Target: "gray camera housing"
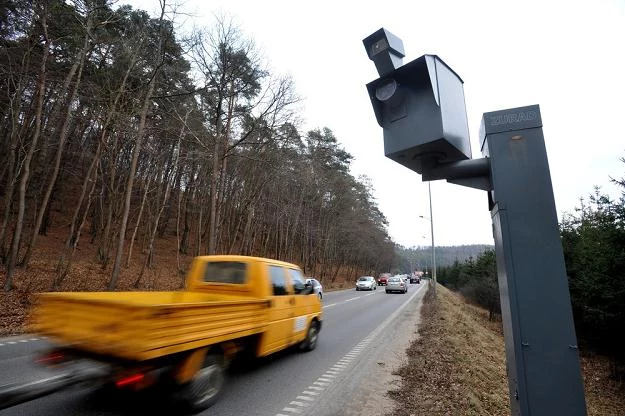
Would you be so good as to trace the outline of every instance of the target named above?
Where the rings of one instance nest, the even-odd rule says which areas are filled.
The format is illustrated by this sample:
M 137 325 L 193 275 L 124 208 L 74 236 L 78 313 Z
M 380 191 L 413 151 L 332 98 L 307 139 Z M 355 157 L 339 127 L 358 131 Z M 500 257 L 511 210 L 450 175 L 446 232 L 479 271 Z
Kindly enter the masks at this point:
M 363 40 L 364 45 L 369 58 L 373 61 L 380 77 L 384 77 L 402 65 L 403 57 L 405 56 L 403 42 L 397 37 L 383 28 L 381 28 Z
M 471 159 L 471 150 L 462 79 L 436 55 L 424 55 L 367 84 L 368 91 L 378 123 L 383 129 L 385 155 L 391 159 L 420 174 L 431 166 Z

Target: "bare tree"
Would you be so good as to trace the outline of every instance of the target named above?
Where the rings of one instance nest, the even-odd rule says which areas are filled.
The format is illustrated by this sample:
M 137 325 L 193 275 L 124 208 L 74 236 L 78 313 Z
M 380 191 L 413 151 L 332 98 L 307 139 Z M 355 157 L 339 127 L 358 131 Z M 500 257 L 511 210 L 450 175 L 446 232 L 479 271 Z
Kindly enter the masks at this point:
M 165 30 L 164 20 L 166 11 L 166 0 L 161 0 L 160 16 L 158 20 L 161 32 L 157 44 L 155 55 L 160 58 L 150 77 L 139 117 L 139 123 L 133 151 L 132 158 L 127 180 L 124 199 L 124 204 L 118 238 L 115 260 L 108 286 L 108 290 L 115 290 L 119 276 L 126 232 L 131 202 L 131 198 L 137 165 L 144 135 L 145 135 L 147 114 L 153 103 L 153 95 L 158 74 L 163 64 L 163 45 L 165 35 L 172 37 L 172 33 L 166 34 L 162 32 Z
M 72 105 L 76 100 L 82 76 L 84 64 L 90 45 L 91 32 L 93 25 L 92 13 L 88 10 L 85 25 L 85 33 L 82 47 L 68 73 L 65 79 L 63 86 L 64 91 L 68 89 L 72 80 L 76 77 L 72 90 L 64 105 L 65 109 L 65 114 L 60 127 L 56 153 L 53 164 L 53 169 L 50 175 L 48 183 L 37 214 L 30 241 L 23 259 L 22 264 L 27 267 L 40 230 L 44 215 L 47 209 L 51 194 L 56 182 L 59 171 L 68 133 L 68 129 L 72 115 Z
M 35 129 L 23 164 L 19 187 L 19 204 L 17 218 L 7 265 L 7 273 L 4 287 L 5 291 L 9 291 L 12 287 L 12 282 L 18 255 L 20 244 L 23 225 L 26 200 L 26 192 L 27 186 L 30 176 L 31 161 L 41 132 L 42 124 L 43 105 L 45 93 L 46 81 L 46 67 L 50 48 L 48 36 L 46 2 L 37 2 L 35 6 L 38 19 L 37 24 L 40 25 L 42 32 L 42 44 L 43 50 L 37 85 L 35 120 Z

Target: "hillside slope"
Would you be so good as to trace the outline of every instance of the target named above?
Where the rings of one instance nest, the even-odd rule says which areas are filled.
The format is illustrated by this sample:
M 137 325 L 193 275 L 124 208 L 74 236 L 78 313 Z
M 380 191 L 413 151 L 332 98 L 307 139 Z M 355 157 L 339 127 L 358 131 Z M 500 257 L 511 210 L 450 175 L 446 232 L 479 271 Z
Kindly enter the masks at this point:
M 442 415 L 509 415 L 508 394 L 503 336 L 500 323 L 488 322 L 488 313 L 480 308 L 467 304 L 461 296 L 439 285 L 435 303 L 431 289 L 426 297 L 422 312 L 419 336 L 407 350 L 407 363 L 396 372 L 402 377 L 401 389 L 389 391 L 389 395 L 395 400 L 396 406 L 387 416 Z M 609 378 L 609 362 L 605 357 L 582 352 L 581 360 L 584 375 L 587 407 L 589 416 L 616 416 L 625 414 L 625 385 Z

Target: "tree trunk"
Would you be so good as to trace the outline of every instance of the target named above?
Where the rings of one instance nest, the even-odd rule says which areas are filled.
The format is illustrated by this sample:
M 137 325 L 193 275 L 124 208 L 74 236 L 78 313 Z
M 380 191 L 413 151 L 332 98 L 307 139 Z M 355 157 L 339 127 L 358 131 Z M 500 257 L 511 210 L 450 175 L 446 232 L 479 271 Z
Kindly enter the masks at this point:
M 124 203 L 116 254 L 112 274 L 108 286 L 108 290 L 115 290 L 119 276 L 126 232 L 131 202 L 132 191 L 139 155 L 141 151 L 142 143 L 145 132 L 145 128 L 147 115 L 151 102 L 160 65 L 156 68 L 150 79 L 140 115 L 140 119 L 129 173 L 126 185 Z M 161 4 L 161 12 L 159 24 L 162 29 L 164 19 L 166 2 L 163 0 Z M 158 47 L 155 52 L 156 56 L 161 56 L 163 38 L 160 35 Z
M 178 167 L 178 157 L 180 149 L 180 142 L 182 134 L 181 133 L 177 146 L 178 152 L 177 150 L 171 175 L 164 178 L 166 185 L 162 202 L 156 215 L 148 246 L 148 251 L 140 273 L 135 282 L 133 287 L 137 288 L 143 276 L 149 261 L 152 257 L 155 237 L 159 227 L 159 221 L 169 198 L 171 187 L 171 177 L 176 175 Z
M 89 35 L 91 23 L 90 17 L 86 30 L 87 30 L 80 55 L 80 59 L 75 62 L 67 76 L 63 86 L 68 87 L 77 70 L 78 72 L 74 86 L 66 104 L 67 109 L 65 115 L 59 134 L 58 146 L 55 157 L 53 170 L 50 176 L 48 185 L 45 191 L 32 233 L 31 239 L 24 257 L 22 263 L 24 267 L 28 267 L 33 248 L 34 247 L 43 221 L 44 215 L 48 208 L 48 203 L 57 178 L 68 133 L 68 127 L 72 116 L 71 105 L 76 99 L 82 76 L 82 72 L 89 44 Z
M 136 236 L 142 217 L 143 212 L 145 207 L 148 193 L 152 178 L 153 177 L 149 176 L 146 184 L 144 184 L 145 188 L 140 206 L 139 212 L 136 220 L 134 229 L 131 237 L 125 266 L 128 268 L 130 264 L 134 244 Z M 155 175 L 157 174 L 155 171 Z
M 80 200 L 74 215 L 71 226 L 70 233 L 66 242 L 67 260 L 64 259 L 66 258 L 65 251 L 62 256 L 57 267 L 57 273 L 52 286 L 52 290 L 58 290 L 58 289 L 69 272 L 80 237 L 82 229 L 86 220 L 92 200 L 93 193 L 96 186 L 97 169 L 91 169 L 95 163 L 91 163 L 90 170 L 84 183 L 83 184 Z M 94 178 L 91 180 L 92 184 L 91 188 L 88 194 L 88 198 L 80 221 L 76 226 L 76 221 L 84 195 L 91 173 L 94 173 Z M 96 157 L 93 162 L 99 161 Z M 100 147 L 98 147 L 97 156 Z
M 216 234 L 217 199 L 217 187 L 219 174 L 220 158 L 219 151 L 220 153 L 220 137 L 219 139 L 221 128 L 219 127 L 222 121 L 218 120 L 217 122 L 218 126 L 215 141 L 211 175 L 210 180 L 210 203 L 209 222 L 208 245 L 207 254 L 211 255 L 215 253 Z M 218 114 L 219 110 L 220 106 L 218 106 Z
M 44 47 L 37 88 L 37 98 L 35 118 L 35 130 L 23 166 L 23 170 L 20 181 L 19 188 L 19 200 L 18 213 L 9 256 L 7 263 L 6 277 L 4 287 L 5 292 L 11 290 L 13 283 L 13 275 L 15 271 L 20 243 L 23 224 L 26 201 L 26 191 L 30 173 L 30 164 L 37 145 L 38 140 L 41 133 L 43 108 L 46 82 L 46 65 L 49 52 L 49 45 L 47 33 L 47 10 L 43 9 L 40 17 L 44 35 L 46 39 Z
M 15 189 L 19 174 L 19 166 L 16 170 L 17 151 L 18 143 L 20 136 L 18 127 L 20 124 L 20 97 L 24 94 L 25 84 L 24 80 L 25 76 L 21 76 L 17 82 L 17 86 L 10 100 L 11 104 L 8 110 L 11 114 L 11 129 L 9 144 L 8 164 L 6 182 L 6 189 L 4 199 L 4 216 L 0 233 L 0 254 L 5 262 L 9 255 L 5 250 L 5 241 L 7 234 L 7 229 L 11 214 Z M 23 57 L 20 67 L 20 74 L 27 74 L 26 68 L 30 65 L 30 52 Z

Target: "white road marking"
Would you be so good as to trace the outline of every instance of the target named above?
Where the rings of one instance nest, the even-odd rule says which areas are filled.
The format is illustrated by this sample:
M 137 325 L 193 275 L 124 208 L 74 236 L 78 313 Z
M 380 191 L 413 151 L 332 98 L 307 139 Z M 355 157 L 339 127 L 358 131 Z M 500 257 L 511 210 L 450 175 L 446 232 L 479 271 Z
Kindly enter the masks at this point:
M 2 343 L 0 343 L 0 347 L 10 345 L 15 345 L 21 343 L 25 343 L 37 341 L 44 339 L 46 337 L 42 337 L 38 338 L 35 338 L 21 339 L 13 341 L 8 341 L 8 340 Z
M 412 301 L 421 288 L 414 292 L 401 307 L 396 310 L 384 321 L 345 355 L 339 360 L 310 386 L 296 397 L 296 399 L 312 401 L 315 400 L 301 395 L 309 395 L 318 396 L 329 386 L 334 382 L 333 378 L 347 368 L 351 366 L 352 363 L 380 332 L 401 313 L 405 305 Z M 302 413 L 302 410 L 289 407 L 282 408 L 282 412 Z M 290 416 L 278 412 L 275 416 Z M 289 405 L 297 404 L 299 402 L 293 401 Z M 358 298 L 352 298 L 343 302 L 347 302 Z M 334 306 L 335 304 L 327 306 Z

